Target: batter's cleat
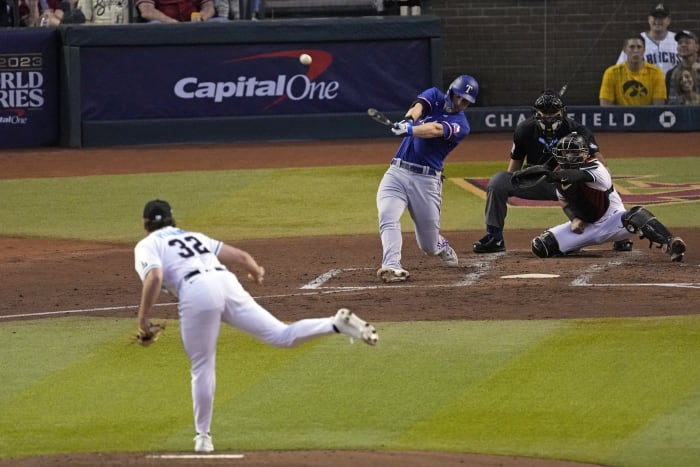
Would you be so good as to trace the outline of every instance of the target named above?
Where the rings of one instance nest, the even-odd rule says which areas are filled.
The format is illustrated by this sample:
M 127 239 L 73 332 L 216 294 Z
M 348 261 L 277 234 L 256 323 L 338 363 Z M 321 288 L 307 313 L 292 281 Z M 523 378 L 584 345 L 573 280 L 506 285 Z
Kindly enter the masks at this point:
M 401 268 L 397 269 L 387 267 L 383 267 L 377 270 L 377 277 L 381 279 L 384 283 L 401 282 L 406 281 L 410 275 L 408 271 Z
M 355 339 L 360 339 L 370 345 L 376 345 L 378 341 L 378 335 L 376 329 L 370 324 L 363 320 L 346 308 L 340 308 L 333 318 L 333 326 L 336 332 L 344 334 Z
M 623 252 L 627 252 L 632 251 L 633 246 L 633 242 L 630 240 L 627 239 L 623 240 L 613 241 L 613 251 Z
M 686 251 L 686 245 L 684 241 L 679 237 L 675 237 L 671 239 L 667 248 L 667 253 L 670 254 L 672 262 L 682 262 L 683 258 Z
M 439 256 L 445 265 L 449 267 L 456 267 L 460 264 L 456 253 L 453 248 L 448 245 L 443 251 L 439 253 Z
M 195 444 L 194 451 L 200 453 L 209 453 L 214 451 L 214 449 L 211 438 L 210 434 L 199 434 L 194 438 Z
M 479 240 L 473 244 L 473 251 L 476 253 L 493 253 L 502 252 L 506 250 L 504 241 L 502 238 L 499 240 L 489 234 L 487 234 Z

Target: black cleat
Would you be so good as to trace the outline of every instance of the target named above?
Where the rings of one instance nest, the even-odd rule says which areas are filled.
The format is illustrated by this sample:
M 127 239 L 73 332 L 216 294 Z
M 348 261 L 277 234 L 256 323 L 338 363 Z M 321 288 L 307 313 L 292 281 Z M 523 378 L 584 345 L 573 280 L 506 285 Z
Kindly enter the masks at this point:
M 623 252 L 627 252 L 632 251 L 633 243 L 631 240 L 619 240 L 613 242 L 613 251 Z
M 686 249 L 686 245 L 684 241 L 679 237 L 675 237 L 670 240 L 667 251 L 670 254 L 672 262 L 682 262 Z
M 502 252 L 506 250 L 505 243 L 503 239 L 497 240 L 492 236 L 490 234 L 486 234 L 483 238 L 473 244 L 473 251 L 476 253 L 491 253 Z

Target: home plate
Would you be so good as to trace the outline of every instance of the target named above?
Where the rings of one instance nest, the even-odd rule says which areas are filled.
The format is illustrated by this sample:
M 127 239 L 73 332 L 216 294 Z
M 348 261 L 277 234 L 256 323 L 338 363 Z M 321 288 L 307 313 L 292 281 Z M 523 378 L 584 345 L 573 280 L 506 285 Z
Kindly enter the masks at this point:
M 243 459 L 245 455 L 241 454 L 163 454 L 159 455 L 150 455 L 146 456 L 147 458 L 168 459 Z
M 523 273 L 525 274 L 520 274 L 501 276 L 502 279 L 516 279 L 537 278 L 556 278 L 561 276 L 557 274 L 537 273 Z

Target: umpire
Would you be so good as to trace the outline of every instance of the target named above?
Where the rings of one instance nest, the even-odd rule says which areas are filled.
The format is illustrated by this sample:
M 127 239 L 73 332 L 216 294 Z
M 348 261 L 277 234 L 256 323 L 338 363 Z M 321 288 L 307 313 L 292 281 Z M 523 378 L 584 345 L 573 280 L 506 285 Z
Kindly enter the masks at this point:
M 543 183 L 530 188 L 516 188 L 511 182 L 512 173 L 523 168 L 524 165 L 546 165 L 553 170 L 557 164 L 552 152 L 560 139 L 573 131 L 586 137 L 590 154 L 604 164 L 605 163 L 593 134 L 588 128 L 565 115 L 566 108 L 561 98 L 555 91 L 543 91 L 534 103 L 532 115 L 518 125 L 515 129 L 509 164 L 507 170 L 498 172 L 491 177 L 488 184 L 485 211 L 486 235 L 473 244 L 473 252 L 478 253 L 494 253 L 506 250 L 503 232 L 507 210 L 508 197 L 516 196 L 520 198 L 534 200 L 557 200 L 554 185 L 550 183 Z M 628 245 L 619 245 L 620 248 L 631 249 L 631 241 Z

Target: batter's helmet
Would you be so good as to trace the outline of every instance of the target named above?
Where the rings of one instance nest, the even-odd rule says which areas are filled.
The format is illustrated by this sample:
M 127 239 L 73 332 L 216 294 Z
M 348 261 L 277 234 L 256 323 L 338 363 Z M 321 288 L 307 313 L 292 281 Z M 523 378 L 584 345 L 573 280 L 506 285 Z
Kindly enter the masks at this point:
M 448 96 L 456 95 L 462 97 L 472 104 L 476 102 L 476 98 L 479 91 L 479 85 L 475 78 L 469 75 L 461 75 L 454 80 L 450 85 L 448 89 Z
M 572 132 L 560 140 L 557 144 L 554 151 L 554 156 L 561 167 L 565 169 L 575 169 L 581 166 L 589 156 L 588 144 L 584 137 L 575 132 Z

